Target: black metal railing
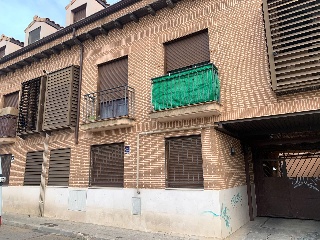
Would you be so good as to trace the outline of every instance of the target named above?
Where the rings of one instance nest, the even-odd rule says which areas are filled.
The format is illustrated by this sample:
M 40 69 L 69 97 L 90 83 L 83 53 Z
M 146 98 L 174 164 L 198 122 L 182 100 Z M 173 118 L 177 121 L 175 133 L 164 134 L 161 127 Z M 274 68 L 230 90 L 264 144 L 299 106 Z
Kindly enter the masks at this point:
M 83 122 L 90 122 L 114 118 L 125 117 L 134 118 L 134 98 L 135 93 L 133 88 L 128 86 L 121 86 L 113 88 L 104 90 L 98 92 L 92 93 L 84 95 L 83 114 Z
M 4 116 L 0 116 L 0 138 L 4 138 L 9 137 L 9 138 L 14 137 L 16 137 L 17 118 L 17 116 L 11 115 L 6 115 Z

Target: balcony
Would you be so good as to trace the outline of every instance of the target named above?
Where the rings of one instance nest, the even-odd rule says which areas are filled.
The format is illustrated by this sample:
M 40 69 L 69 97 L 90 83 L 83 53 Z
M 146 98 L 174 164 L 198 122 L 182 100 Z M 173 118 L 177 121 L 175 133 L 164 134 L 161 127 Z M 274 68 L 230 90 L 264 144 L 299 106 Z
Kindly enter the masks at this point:
M 16 108 L 8 107 L 6 108 L 0 109 L 0 145 L 6 144 L 10 144 L 15 143 L 16 139 L 16 133 L 17 119 L 18 111 Z
M 153 108 L 150 117 L 160 122 L 180 120 L 201 117 L 208 117 L 218 115 L 220 114 L 220 84 L 218 76 L 218 70 L 212 63 L 173 73 L 152 79 L 152 106 Z
M 83 117 L 81 127 L 82 130 L 94 132 L 99 131 L 109 130 L 121 128 L 125 128 L 133 126 L 134 122 L 134 89 L 128 86 L 121 86 L 109 89 L 98 92 L 87 94 L 84 97 L 83 113 Z

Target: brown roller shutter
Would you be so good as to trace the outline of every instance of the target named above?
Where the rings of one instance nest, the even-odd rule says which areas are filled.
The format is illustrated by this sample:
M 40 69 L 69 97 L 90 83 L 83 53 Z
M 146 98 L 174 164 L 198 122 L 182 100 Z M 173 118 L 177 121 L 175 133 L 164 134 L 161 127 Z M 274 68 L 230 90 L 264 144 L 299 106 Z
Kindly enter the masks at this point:
M 41 179 L 42 166 L 43 158 L 43 151 L 38 151 L 36 152 L 28 152 L 26 158 L 26 164 L 24 180 L 24 185 L 27 186 L 36 186 L 40 185 Z
M 8 186 L 9 183 L 10 171 L 12 156 L 11 154 L 8 154 L 4 155 L 0 155 L 1 159 L 1 164 L 3 177 L 6 177 L 6 181 L 3 184 L 3 186 Z
M 166 153 L 167 175 L 167 187 L 176 188 L 204 188 L 202 151 L 201 136 L 189 136 L 187 137 L 170 138 L 166 140 Z
M 319 0 L 288 0 L 284 1 L 264 0 L 263 5 L 266 38 L 267 42 L 270 70 L 273 90 L 278 94 L 283 94 L 320 88 L 320 36 L 319 32 L 320 26 L 320 4 Z
M 206 31 L 187 36 L 167 43 L 165 43 L 165 50 L 166 68 L 167 72 L 190 66 L 197 64 L 206 62 L 210 62 L 209 39 L 208 32 Z
M 124 86 L 128 85 L 128 59 L 127 57 L 125 58 L 119 59 L 99 66 L 98 70 L 99 78 L 99 87 L 98 91 L 109 89 L 120 86 Z
M 70 128 L 75 127 L 76 123 L 77 112 L 79 80 L 79 66 L 71 66 L 66 68 L 50 73 L 47 80 L 45 102 L 44 106 L 43 123 L 43 130 L 48 131 L 57 129 Z
M 59 149 L 51 150 L 50 155 L 49 169 L 48 186 L 68 186 L 69 184 L 70 161 L 71 155 L 71 151 L 70 147 L 65 149 Z
M 74 15 L 73 14 L 74 23 L 81 20 L 82 19 L 86 17 L 86 4 L 83 5 L 77 8 L 72 11 Z
M 93 186 L 116 187 L 123 187 L 124 177 L 124 143 L 115 143 L 117 144 L 100 145 L 91 147 L 91 172 L 90 185 Z
M 4 109 L 6 107 L 11 107 L 18 108 L 19 102 L 19 91 L 5 95 L 4 96 L 4 107 L 3 105 Z

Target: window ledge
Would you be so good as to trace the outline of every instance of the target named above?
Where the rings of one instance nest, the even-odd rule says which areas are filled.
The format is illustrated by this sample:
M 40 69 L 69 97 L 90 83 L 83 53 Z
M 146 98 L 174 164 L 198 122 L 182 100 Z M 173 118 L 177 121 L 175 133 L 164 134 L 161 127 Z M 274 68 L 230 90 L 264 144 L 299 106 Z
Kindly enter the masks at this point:
M 114 119 L 108 119 L 97 121 L 90 122 L 82 124 L 80 127 L 81 130 L 93 132 L 108 130 L 123 128 L 131 127 L 133 126 L 135 121 L 134 119 L 126 118 L 116 118 Z
M 0 116 L 11 115 L 18 116 L 19 111 L 18 110 L 17 108 L 11 107 L 8 107 L 0 109 Z
M 0 145 L 13 144 L 16 142 L 16 137 L 11 138 L 5 137 L 4 138 L 0 138 Z
M 211 102 L 207 103 L 204 103 L 195 105 L 191 105 L 177 108 L 159 111 L 152 112 L 150 115 L 151 119 L 155 119 L 160 122 L 174 121 L 178 120 L 182 120 L 194 118 L 205 117 L 216 116 L 221 114 L 221 105 L 217 102 Z

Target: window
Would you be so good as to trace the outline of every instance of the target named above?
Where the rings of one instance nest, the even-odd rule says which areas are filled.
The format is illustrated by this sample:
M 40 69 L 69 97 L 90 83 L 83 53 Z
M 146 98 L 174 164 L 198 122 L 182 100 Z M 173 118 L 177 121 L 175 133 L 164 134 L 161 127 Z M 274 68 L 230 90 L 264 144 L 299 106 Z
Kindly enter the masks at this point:
M 263 0 L 263 7 L 266 37 L 267 43 L 272 87 L 276 94 L 280 95 L 295 92 L 316 89 L 320 89 L 320 78 L 319 55 L 320 49 L 319 40 L 320 42 L 319 28 L 320 24 L 319 19 L 319 0 L 315 1 L 283 1 Z
M 211 62 L 210 61 L 209 40 L 208 31 L 202 31 L 191 35 L 168 42 L 164 44 L 165 48 L 165 58 L 166 68 L 167 72 L 170 72 L 199 64 Z
M 166 186 L 170 188 L 204 188 L 202 151 L 201 136 L 196 136 L 178 137 L 166 139 L 166 165 L 167 171 L 166 182 Z
M 98 91 L 100 92 L 99 97 L 100 118 L 103 119 L 119 117 L 128 115 L 128 99 L 129 95 L 127 86 L 128 84 L 128 59 L 129 58 L 125 57 L 99 66 L 98 70 L 99 80 Z
M 24 179 L 24 185 L 27 186 L 39 186 L 41 182 L 42 165 L 43 159 L 43 151 L 38 151 L 34 152 L 28 152 L 26 158 L 26 163 Z
M 3 46 L 5 47 L 1 47 L 0 50 L 0 57 L 1 59 L 4 55 L 5 57 L 5 48 L 7 47 Z
M 40 35 L 41 27 L 39 27 L 29 32 L 28 44 L 31 44 L 39 40 L 40 39 Z
M 98 145 L 91 147 L 91 171 L 90 186 L 116 187 L 123 187 L 124 183 L 124 143 L 118 143 L 114 144 Z
M 8 186 L 9 183 L 10 171 L 12 156 L 11 154 L 7 154 L 3 155 L 0 155 L 1 160 L 1 164 L 3 177 L 6 177 L 6 181 L 3 184 L 3 186 Z
M 72 128 L 76 126 L 77 110 L 78 100 L 79 78 L 79 66 L 72 66 L 50 73 L 48 76 L 46 84 L 45 99 L 44 107 L 43 122 L 42 129 L 45 131 L 50 131 L 56 129 Z
M 6 107 L 11 107 L 18 108 L 19 102 L 19 91 L 11 93 L 10 94 L 4 95 L 4 103 L 3 107 L 5 108 Z
M 41 121 L 37 116 L 42 116 L 43 110 L 43 101 L 45 89 L 45 85 L 46 79 L 43 77 L 31 80 L 22 83 L 21 96 L 19 107 L 18 132 L 18 134 L 25 134 L 33 132 L 39 132 L 41 127 L 40 125 Z
M 71 154 L 71 150 L 70 147 L 65 149 L 59 149 L 51 150 L 50 155 L 49 169 L 48 186 L 68 186 L 69 184 L 70 161 Z
M 74 23 L 81 20 L 82 19 L 86 17 L 86 4 L 85 4 L 81 6 L 73 10 L 72 9 L 73 17 L 73 21 Z

